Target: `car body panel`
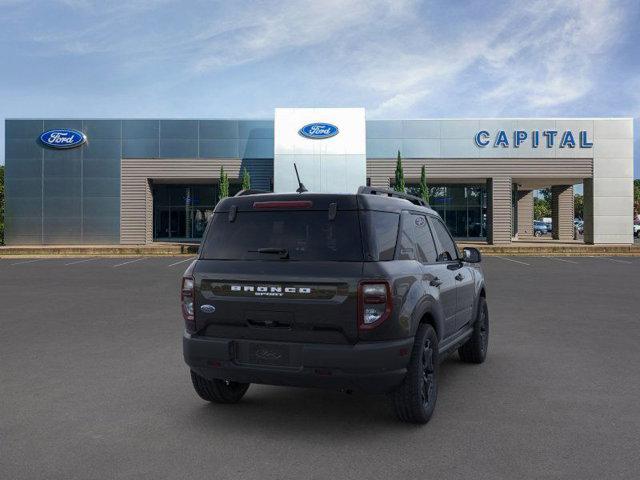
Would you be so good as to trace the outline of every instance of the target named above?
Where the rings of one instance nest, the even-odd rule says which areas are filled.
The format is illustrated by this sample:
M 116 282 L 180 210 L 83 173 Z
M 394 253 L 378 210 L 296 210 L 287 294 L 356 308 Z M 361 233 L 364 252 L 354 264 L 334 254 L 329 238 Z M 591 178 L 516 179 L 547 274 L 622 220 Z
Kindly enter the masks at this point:
M 432 324 L 442 345 L 454 349 L 468 338 L 478 309 L 478 300 L 485 287 L 482 272 L 476 265 L 462 261 L 456 247 L 455 258 L 444 261 L 426 262 L 399 259 L 396 240 L 396 252 L 390 260 L 372 261 L 366 236 L 372 234 L 364 225 L 360 214 L 363 249 L 363 261 L 306 261 L 290 259 L 286 256 L 260 260 L 206 259 L 201 246 L 198 259 L 189 266 L 186 274 L 194 279 L 194 319 L 191 330 L 187 329 L 183 339 L 185 362 L 203 377 L 269 384 L 353 388 L 369 391 L 386 391 L 397 386 L 405 374 L 416 332 L 423 321 Z M 265 212 L 281 208 L 279 202 L 306 202 L 304 207 L 314 211 L 374 211 L 402 215 L 406 212 L 423 215 L 430 219 L 440 218 L 433 210 L 413 204 L 406 200 L 369 194 L 262 194 L 228 198 L 219 202 L 214 214 L 232 217 L 246 211 L 254 211 L 258 202 Z M 373 328 L 361 329 L 358 322 L 360 290 L 362 282 L 384 283 L 389 285 L 391 311 L 389 315 Z M 203 243 L 207 241 L 209 230 L 213 222 L 209 222 Z M 434 233 L 434 244 L 440 243 Z

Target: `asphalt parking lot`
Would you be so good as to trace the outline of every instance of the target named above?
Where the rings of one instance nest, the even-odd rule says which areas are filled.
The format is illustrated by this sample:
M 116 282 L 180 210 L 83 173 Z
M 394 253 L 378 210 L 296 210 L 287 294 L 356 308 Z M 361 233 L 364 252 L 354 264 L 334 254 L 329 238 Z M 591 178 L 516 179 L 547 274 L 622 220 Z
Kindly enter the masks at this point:
M 188 257 L 106 258 L 0 259 L 0 477 L 10 479 L 144 479 L 213 478 L 217 479 L 396 478 L 554 479 L 637 478 L 640 467 L 640 296 L 640 257 L 484 257 L 491 321 L 490 356 L 485 364 L 472 367 L 451 356 L 441 367 L 439 397 L 435 415 L 429 425 L 418 427 L 397 422 L 383 396 L 348 395 L 330 391 L 252 386 L 242 403 L 232 406 L 208 405 L 194 394 L 181 354 L 181 320 L 177 298 L 179 279 L 188 262 Z

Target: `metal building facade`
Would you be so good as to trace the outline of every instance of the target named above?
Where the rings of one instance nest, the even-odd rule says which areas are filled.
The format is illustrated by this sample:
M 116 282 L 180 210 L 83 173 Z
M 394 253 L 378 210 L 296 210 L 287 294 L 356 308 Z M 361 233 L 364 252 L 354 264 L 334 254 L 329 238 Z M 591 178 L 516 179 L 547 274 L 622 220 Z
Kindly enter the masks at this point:
M 6 242 L 10 245 L 56 244 L 141 244 L 156 241 L 160 209 L 154 207 L 154 190 L 166 185 L 217 185 L 222 166 L 236 187 L 245 168 L 250 173 L 253 188 L 273 190 L 274 168 L 274 120 L 166 120 L 18 119 L 5 121 L 6 192 Z M 366 131 L 366 172 L 362 181 L 378 187 L 392 185 L 397 152 L 401 151 L 406 182 L 414 185 L 419 181 L 421 167 L 425 165 L 429 184 L 437 187 L 433 205 L 447 217 L 448 225 L 463 237 L 486 239 L 493 244 L 528 239 L 534 189 L 549 187 L 553 195 L 555 238 L 569 240 L 573 215 L 572 186 L 582 182 L 585 196 L 585 242 L 590 243 L 632 243 L 633 173 L 633 119 L 479 119 L 363 120 Z M 86 135 L 86 142 L 76 149 L 55 149 L 44 146 L 38 139 L 42 132 L 53 129 L 75 129 Z M 559 132 L 552 146 L 543 145 L 545 131 Z M 576 144 L 560 145 L 562 132 L 571 132 Z M 339 115 L 333 120 L 330 108 L 317 121 L 340 123 Z M 321 147 L 333 139 L 308 140 Z M 518 135 L 528 138 L 517 145 Z M 500 142 L 503 131 L 508 144 Z M 174 209 L 167 207 L 171 220 Z
M 99 244 L 144 243 L 151 241 L 146 229 L 147 217 L 145 213 L 149 185 L 147 179 L 217 181 L 221 164 L 234 179 L 242 169 L 248 168 L 254 188 L 269 189 L 273 171 L 273 121 L 246 120 L 7 120 L 5 125 L 6 201 L 6 244 L 12 245 L 57 244 Z M 39 134 L 49 129 L 75 129 L 85 133 L 88 141 L 79 148 L 59 150 L 44 147 L 38 142 Z M 144 181 L 135 183 L 141 174 L 146 176 Z

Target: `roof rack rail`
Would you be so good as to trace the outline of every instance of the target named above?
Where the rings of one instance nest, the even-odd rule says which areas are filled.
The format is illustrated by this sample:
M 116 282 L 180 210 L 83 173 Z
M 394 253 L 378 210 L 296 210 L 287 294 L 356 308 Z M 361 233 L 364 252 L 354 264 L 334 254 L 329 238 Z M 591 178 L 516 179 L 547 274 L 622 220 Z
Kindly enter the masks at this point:
M 385 188 L 381 188 L 366 186 L 359 186 L 357 193 L 360 194 L 367 194 L 385 196 L 399 198 L 407 200 L 412 203 L 416 205 L 427 207 L 430 206 L 422 198 L 412 195 L 396 191 L 391 189 Z
M 262 194 L 269 193 L 268 191 L 253 189 L 248 189 L 244 190 L 241 190 L 234 195 L 234 197 L 246 196 L 249 195 Z

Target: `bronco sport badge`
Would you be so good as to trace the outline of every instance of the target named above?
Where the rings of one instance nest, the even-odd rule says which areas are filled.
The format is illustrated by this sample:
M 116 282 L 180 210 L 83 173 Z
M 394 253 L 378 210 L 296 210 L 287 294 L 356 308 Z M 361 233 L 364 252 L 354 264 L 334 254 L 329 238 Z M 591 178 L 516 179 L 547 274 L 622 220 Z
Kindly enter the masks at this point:
M 291 293 L 310 294 L 312 289 L 305 287 L 293 287 L 271 286 L 236 285 L 231 285 L 230 290 L 233 292 L 253 292 L 255 296 L 283 296 L 283 293 Z

